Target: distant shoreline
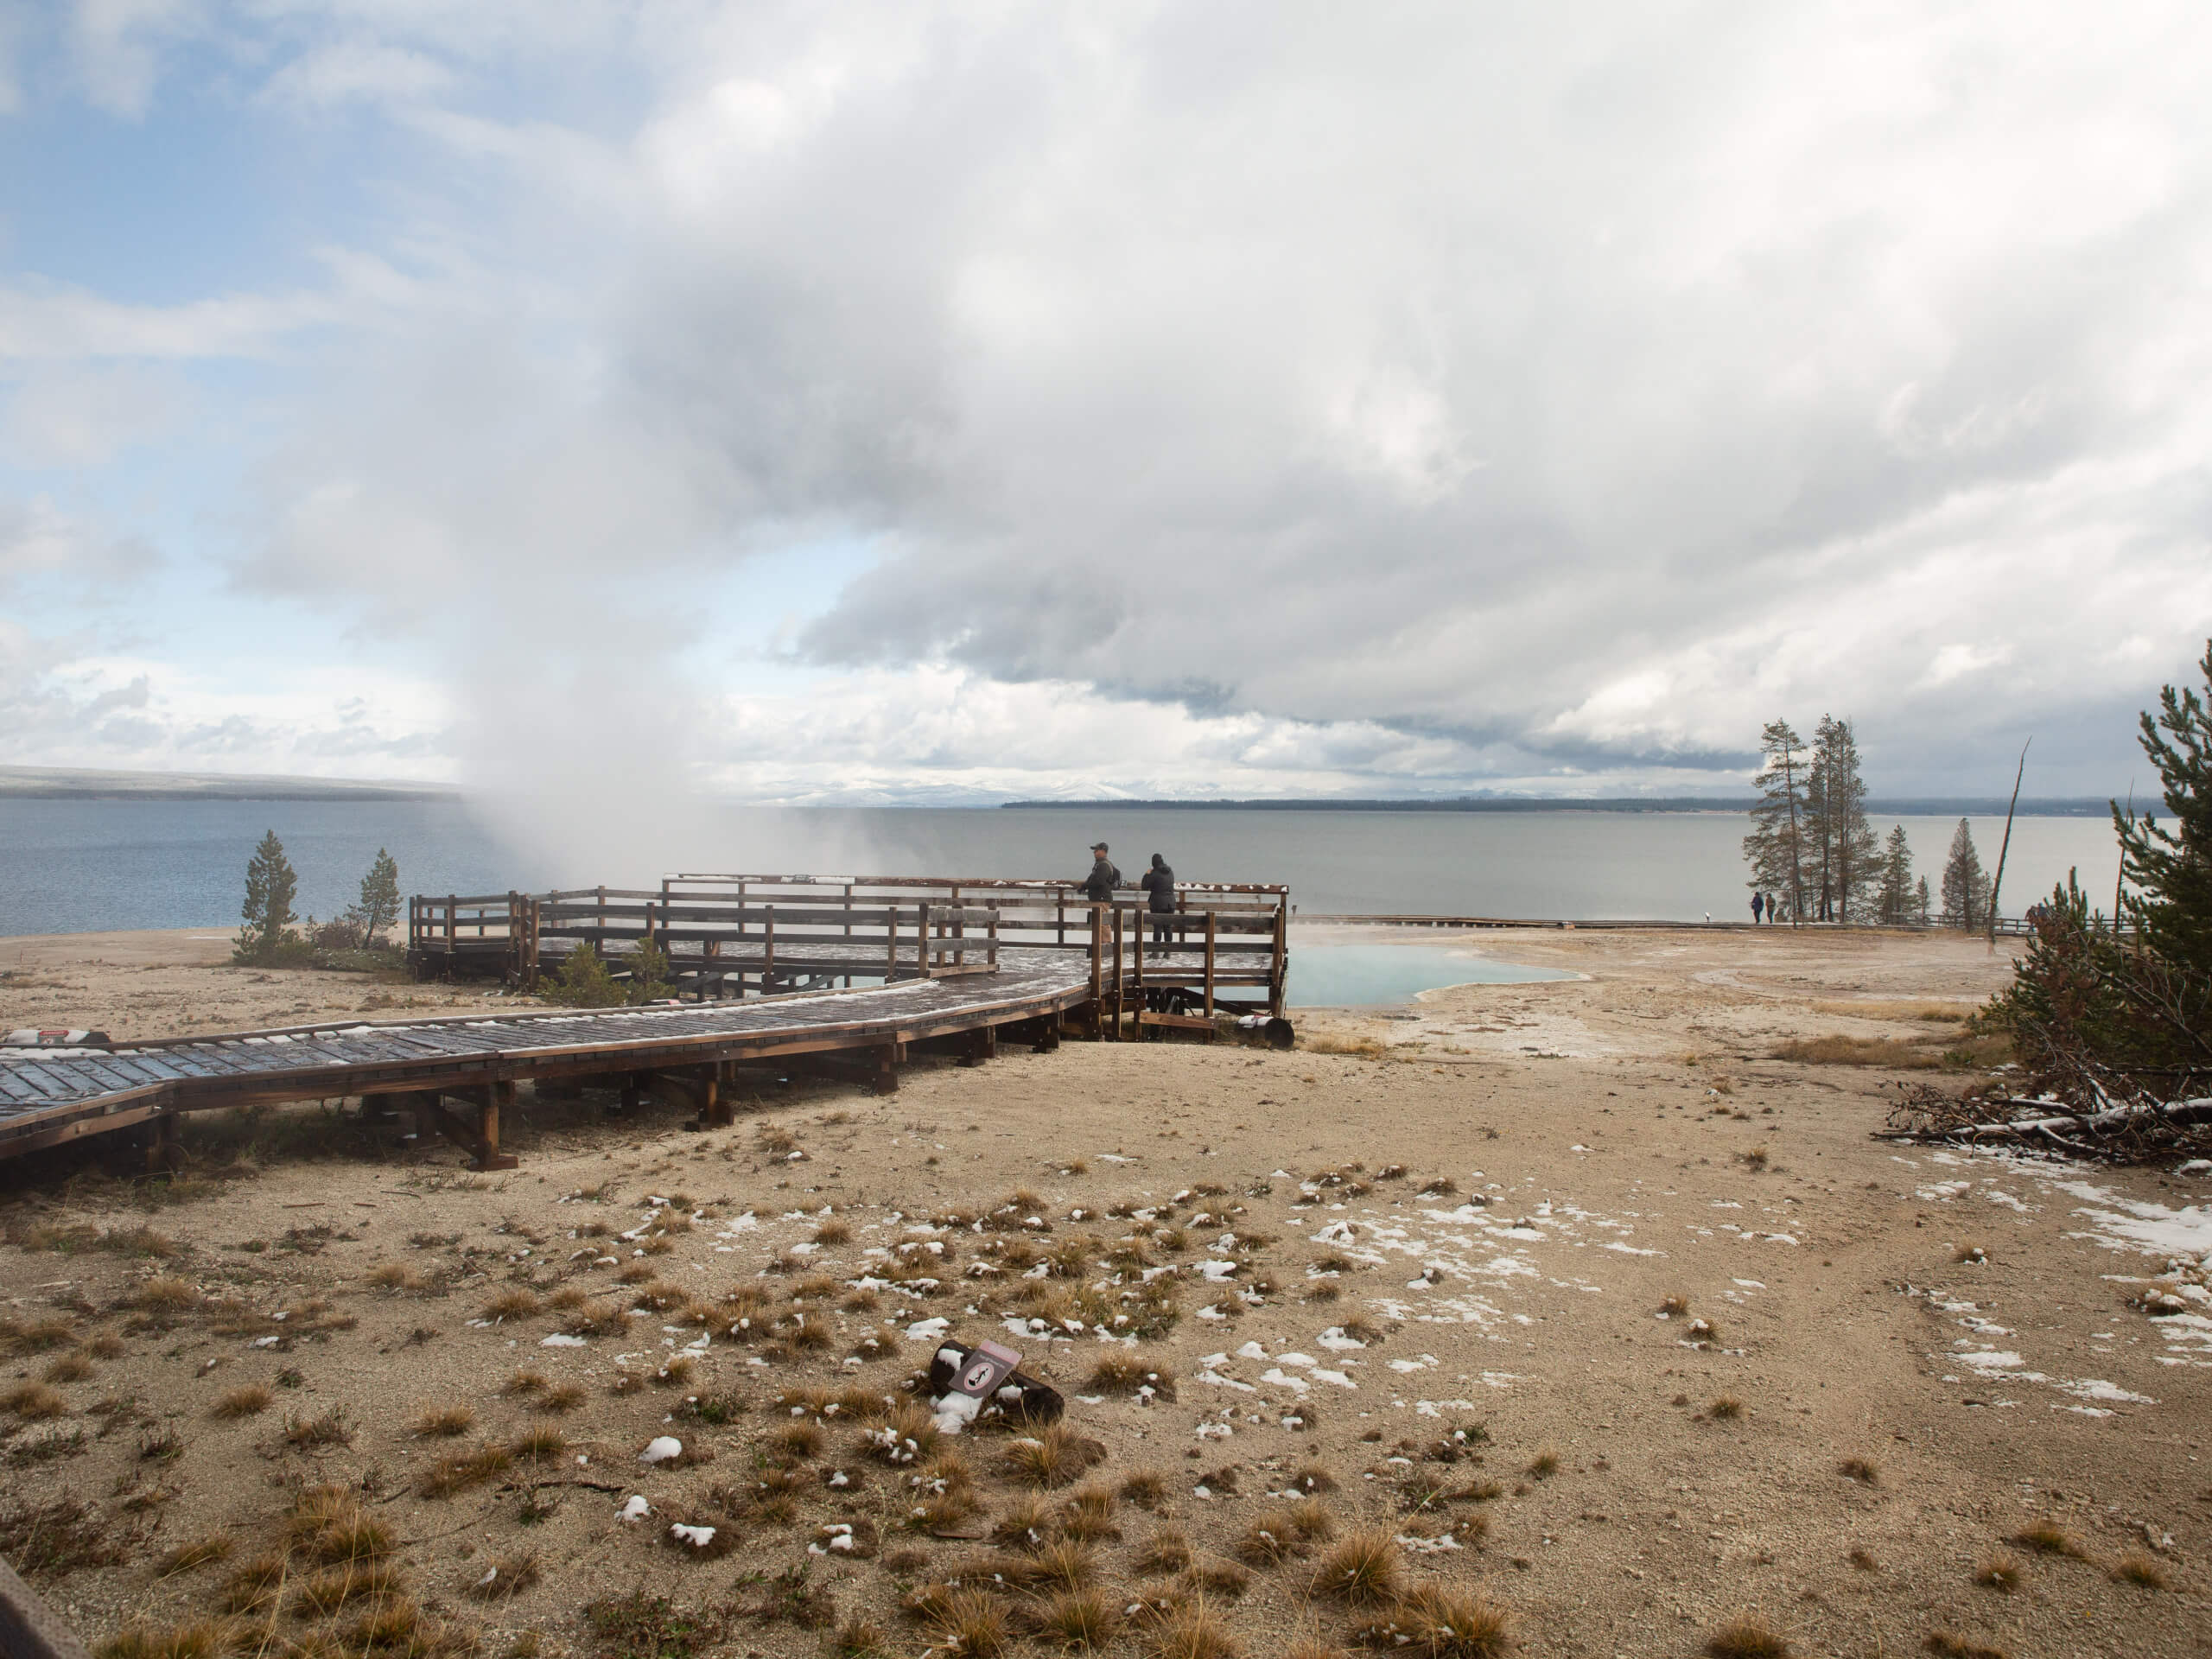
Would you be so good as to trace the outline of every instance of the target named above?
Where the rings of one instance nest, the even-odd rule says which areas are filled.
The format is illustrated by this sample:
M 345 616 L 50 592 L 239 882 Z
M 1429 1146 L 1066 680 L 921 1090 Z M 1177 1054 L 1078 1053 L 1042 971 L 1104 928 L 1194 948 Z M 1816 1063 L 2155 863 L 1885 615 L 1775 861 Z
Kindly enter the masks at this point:
M 1155 799 L 1015 800 L 1001 803 L 1001 809 L 1060 809 L 1094 811 L 1117 810 L 1189 810 L 1503 813 L 1571 812 L 1744 815 L 1754 803 L 1739 798 L 1477 798 L 1452 799 Z M 2001 798 L 1869 798 L 1864 805 L 1869 814 L 1900 817 L 2004 817 L 2010 803 Z M 2048 798 L 2018 802 L 2018 816 L 2048 817 L 2105 817 L 2110 804 L 2101 798 Z

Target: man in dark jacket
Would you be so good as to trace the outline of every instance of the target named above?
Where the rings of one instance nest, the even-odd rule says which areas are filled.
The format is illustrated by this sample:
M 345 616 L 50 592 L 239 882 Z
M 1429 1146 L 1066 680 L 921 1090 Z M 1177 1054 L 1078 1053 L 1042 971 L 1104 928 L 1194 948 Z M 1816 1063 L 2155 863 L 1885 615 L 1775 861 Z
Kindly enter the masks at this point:
M 1122 882 L 1121 874 L 1109 858 L 1107 842 L 1093 843 L 1094 865 L 1081 887 L 1086 899 L 1094 902 L 1110 902 Z
M 1166 918 L 1176 911 L 1174 874 L 1160 853 L 1154 853 L 1150 861 L 1151 867 L 1141 878 L 1139 886 L 1148 893 L 1148 909 L 1153 918 L 1153 943 L 1160 947 L 1171 944 L 1171 925 Z

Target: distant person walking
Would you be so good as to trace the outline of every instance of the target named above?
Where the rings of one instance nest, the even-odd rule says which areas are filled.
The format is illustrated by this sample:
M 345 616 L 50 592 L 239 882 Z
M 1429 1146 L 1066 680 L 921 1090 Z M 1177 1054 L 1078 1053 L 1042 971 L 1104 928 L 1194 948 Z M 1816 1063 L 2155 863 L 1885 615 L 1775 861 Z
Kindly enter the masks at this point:
M 1148 894 L 1148 909 L 1152 916 L 1152 942 L 1158 946 L 1170 945 L 1172 927 L 1166 918 L 1176 912 L 1175 874 L 1158 852 L 1151 855 L 1150 868 L 1138 883 Z
M 1123 881 L 1121 874 L 1109 859 L 1108 844 L 1103 841 L 1091 846 L 1095 861 L 1081 887 L 1086 899 L 1095 903 L 1110 903 Z
M 1750 904 L 1755 926 L 1758 925 L 1762 920 L 1764 905 L 1763 893 L 1755 892 L 1751 896 Z

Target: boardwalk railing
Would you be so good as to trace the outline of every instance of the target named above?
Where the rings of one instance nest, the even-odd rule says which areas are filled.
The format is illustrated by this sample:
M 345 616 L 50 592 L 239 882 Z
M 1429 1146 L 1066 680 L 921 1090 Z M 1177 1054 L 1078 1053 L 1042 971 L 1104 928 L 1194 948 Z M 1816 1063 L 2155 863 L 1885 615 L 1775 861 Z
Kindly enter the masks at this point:
M 666 877 L 658 889 L 594 888 L 464 897 L 418 896 L 409 902 L 408 950 L 419 974 L 499 973 L 526 984 L 587 944 L 622 973 L 648 942 L 666 956 L 671 983 L 699 1000 L 996 971 L 1002 950 L 1081 953 L 1089 958 L 1097 1002 L 1113 1018 L 1147 1014 L 1206 1019 L 1221 1006 L 1281 1007 L 1287 963 L 1287 889 L 1252 884 L 1183 884 L 1173 914 L 1150 914 L 1141 895 L 1093 903 L 1076 884 L 1031 880 L 685 873 Z

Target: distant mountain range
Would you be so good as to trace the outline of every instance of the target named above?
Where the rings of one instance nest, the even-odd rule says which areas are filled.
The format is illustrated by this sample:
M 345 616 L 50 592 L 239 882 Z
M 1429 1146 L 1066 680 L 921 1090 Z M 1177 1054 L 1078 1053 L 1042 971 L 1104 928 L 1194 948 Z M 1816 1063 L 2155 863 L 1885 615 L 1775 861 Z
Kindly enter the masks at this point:
M 140 799 L 404 801 L 455 798 L 459 792 L 449 788 L 413 783 L 337 779 L 244 774 L 213 774 L 0 766 L 0 799 Z

